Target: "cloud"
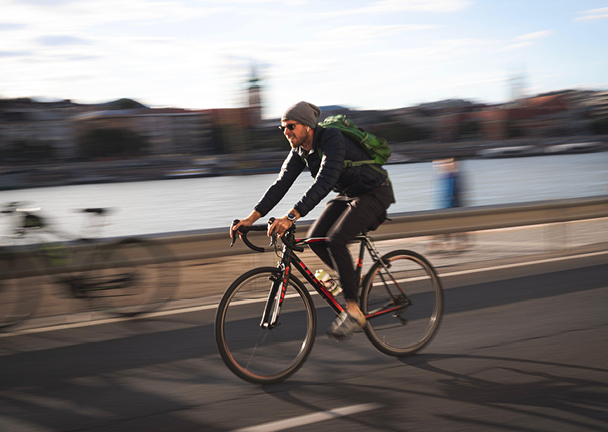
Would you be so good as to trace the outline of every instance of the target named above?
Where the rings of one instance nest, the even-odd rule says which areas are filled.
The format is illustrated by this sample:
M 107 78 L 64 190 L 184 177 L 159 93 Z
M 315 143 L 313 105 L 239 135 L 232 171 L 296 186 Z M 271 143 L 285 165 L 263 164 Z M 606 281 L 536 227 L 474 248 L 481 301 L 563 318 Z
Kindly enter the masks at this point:
M 541 39 L 555 34 L 555 31 L 551 30 L 543 30 L 545 31 L 540 31 L 529 33 L 515 37 L 513 43 L 497 51 L 509 51 L 521 49 L 531 46 L 535 40 Z
M 465 0 L 382 0 L 374 3 L 368 7 L 359 9 L 366 12 L 364 13 L 373 12 L 385 12 L 383 13 L 392 12 L 414 11 L 421 12 L 452 12 L 463 9 L 469 6 L 472 2 Z
M 49 77 L 46 79 L 50 82 L 58 82 L 73 83 L 77 81 L 90 81 L 95 79 L 95 77 L 90 75 L 64 75 L 60 76 L 55 76 Z
M 216 7 L 196 3 L 173 0 L 160 0 L 156 1 L 144 0 L 100 0 L 54 1 L 57 7 L 49 7 L 46 1 L 30 1 L 30 5 L 19 2 L 11 2 L 3 6 L 3 15 L 10 16 L 12 22 L 27 24 L 31 28 L 43 33 L 51 33 L 59 27 L 68 28 L 73 32 L 111 23 L 122 22 L 130 22 L 136 25 L 175 21 L 189 20 L 206 17 L 221 12 L 238 12 L 238 6 L 229 7 L 222 4 Z
M 547 37 L 556 33 L 552 30 L 543 30 L 545 31 L 540 31 L 526 34 L 516 37 L 516 40 L 525 41 L 529 41 L 542 38 Z
M 25 28 L 26 27 L 24 24 L 10 23 L 0 23 L 0 31 L 5 31 L 20 30 Z
M 36 39 L 38 43 L 44 46 L 58 46 L 89 45 L 92 43 L 87 40 L 81 38 L 65 35 L 50 35 L 48 36 L 41 36 Z
M 19 0 L 19 3 L 37 6 L 54 7 L 60 5 L 77 2 L 79 0 Z
M 583 21 L 590 20 L 603 19 L 608 18 L 608 7 L 603 8 L 595 9 L 579 12 L 576 15 L 580 15 L 573 20 L 577 21 Z
M 315 17 L 321 17 L 326 18 L 331 17 L 351 15 L 386 14 L 405 12 L 423 12 L 444 13 L 455 12 L 466 8 L 472 3 L 467 0 L 383 0 L 375 2 L 368 6 L 357 8 L 336 10 L 323 12 L 319 11 L 315 11 Z
M 504 76 L 491 71 L 487 72 L 481 72 L 477 72 L 452 76 L 445 78 L 439 83 L 434 83 L 434 86 L 438 88 L 444 88 L 448 89 L 453 88 L 459 88 L 476 87 L 490 84 L 503 83 L 505 80 Z
M 508 45 L 499 50 L 500 51 L 510 51 L 515 50 L 522 49 L 531 45 L 531 42 L 519 42 L 521 43 L 516 43 Z
M 307 4 L 307 0 L 207 0 L 206 2 L 225 4 L 251 5 L 265 4 L 272 3 L 283 3 L 290 6 L 299 6 Z
M 25 51 L 0 51 L 0 57 L 23 57 L 31 55 L 31 52 Z
M 78 56 L 73 56 L 69 58 L 69 61 L 81 61 L 100 60 L 104 58 L 102 56 L 92 55 L 82 55 Z
M 346 40 L 350 41 L 357 40 L 363 40 L 365 41 L 393 36 L 407 32 L 434 29 L 439 26 L 433 25 L 383 25 L 379 26 L 371 25 L 354 25 L 350 26 L 339 27 L 319 33 L 319 36 L 324 39 L 337 40 Z

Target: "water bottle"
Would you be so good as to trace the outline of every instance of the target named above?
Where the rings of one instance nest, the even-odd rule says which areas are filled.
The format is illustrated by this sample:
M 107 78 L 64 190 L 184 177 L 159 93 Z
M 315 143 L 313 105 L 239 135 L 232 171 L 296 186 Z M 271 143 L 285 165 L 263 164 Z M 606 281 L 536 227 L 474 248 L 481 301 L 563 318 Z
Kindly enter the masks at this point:
M 315 272 L 315 277 L 320 281 L 321 281 L 326 288 L 334 297 L 338 295 L 343 290 L 331 277 L 326 271 L 321 269 Z

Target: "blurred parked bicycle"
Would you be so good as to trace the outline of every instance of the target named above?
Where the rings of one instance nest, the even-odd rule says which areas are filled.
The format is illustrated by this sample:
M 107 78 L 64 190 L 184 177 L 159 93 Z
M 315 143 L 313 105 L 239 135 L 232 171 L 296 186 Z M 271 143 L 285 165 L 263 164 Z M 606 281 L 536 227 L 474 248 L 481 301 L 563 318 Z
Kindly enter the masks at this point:
M 104 311 L 122 316 L 133 316 L 152 311 L 170 298 L 179 281 L 179 268 L 168 248 L 154 241 L 137 238 L 123 238 L 107 242 L 99 238 L 103 226 L 107 225 L 108 208 L 90 208 L 78 210 L 87 216 L 83 229 L 88 235 L 82 238 L 74 239 L 50 226 L 45 218 L 39 214 L 39 209 L 27 208 L 21 203 L 11 203 L 2 208 L 2 213 L 11 219 L 10 235 L 11 245 L 0 248 L 0 330 L 22 322 L 33 314 L 41 297 L 41 288 L 46 281 L 58 286 L 68 295 L 86 302 L 89 310 Z

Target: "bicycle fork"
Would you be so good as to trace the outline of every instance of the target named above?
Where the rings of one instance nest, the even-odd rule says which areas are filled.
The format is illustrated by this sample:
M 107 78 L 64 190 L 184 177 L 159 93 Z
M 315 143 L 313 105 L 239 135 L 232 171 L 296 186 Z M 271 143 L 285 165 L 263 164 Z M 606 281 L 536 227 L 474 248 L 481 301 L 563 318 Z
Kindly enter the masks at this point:
M 279 267 L 280 271 L 273 279 L 271 288 L 266 303 L 260 324 L 260 327 L 267 329 L 272 329 L 276 327 L 280 324 L 278 320 L 282 304 L 284 300 L 291 269 L 288 263 L 282 262 Z

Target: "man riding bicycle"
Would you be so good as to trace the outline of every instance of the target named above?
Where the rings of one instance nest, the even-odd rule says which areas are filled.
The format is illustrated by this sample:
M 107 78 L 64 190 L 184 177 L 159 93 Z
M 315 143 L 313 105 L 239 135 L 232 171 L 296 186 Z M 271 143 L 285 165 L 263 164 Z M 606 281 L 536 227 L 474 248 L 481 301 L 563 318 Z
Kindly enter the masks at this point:
M 369 164 L 344 167 L 344 160 L 356 161 L 369 160 L 369 156 L 363 148 L 336 129 L 319 127 L 316 123 L 322 111 L 313 104 L 301 101 L 288 108 L 281 119 L 281 128 L 291 147 L 291 151 L 286 158 L 277 179 L 265 193 L 249 216 L 231 227 L 230 236 L 235 236 L 240 226 L 251 226 L 278 204 L 303 170 L 308 167 L 314 179 L 313 183 L 300 199 L 286 215 L 276 219 L 268 229 L 269 237 L 273 232 L 281 236 L 293 225 L 295 221 L 305 216 L 333 190 L 339 194 L 328 203 L 320 216 L 309 229 L 306 237 L 328 237 L 328 242 L 310 243 L 311 249 L 325 264 L 338 273 L 346 303 L 346 311 L 339 315 L 330 326 L 326 333 L 340 339 L 350 336 L 355 330 L 364 326 L 366 321 L 358 306 L 358 291 L 359 281 L 355 279 L 355 268 L 347 245 L 359 234 L 386 217 L 386 210 L 394 200 L 387 176 L 382 170 L 375 169 Z

